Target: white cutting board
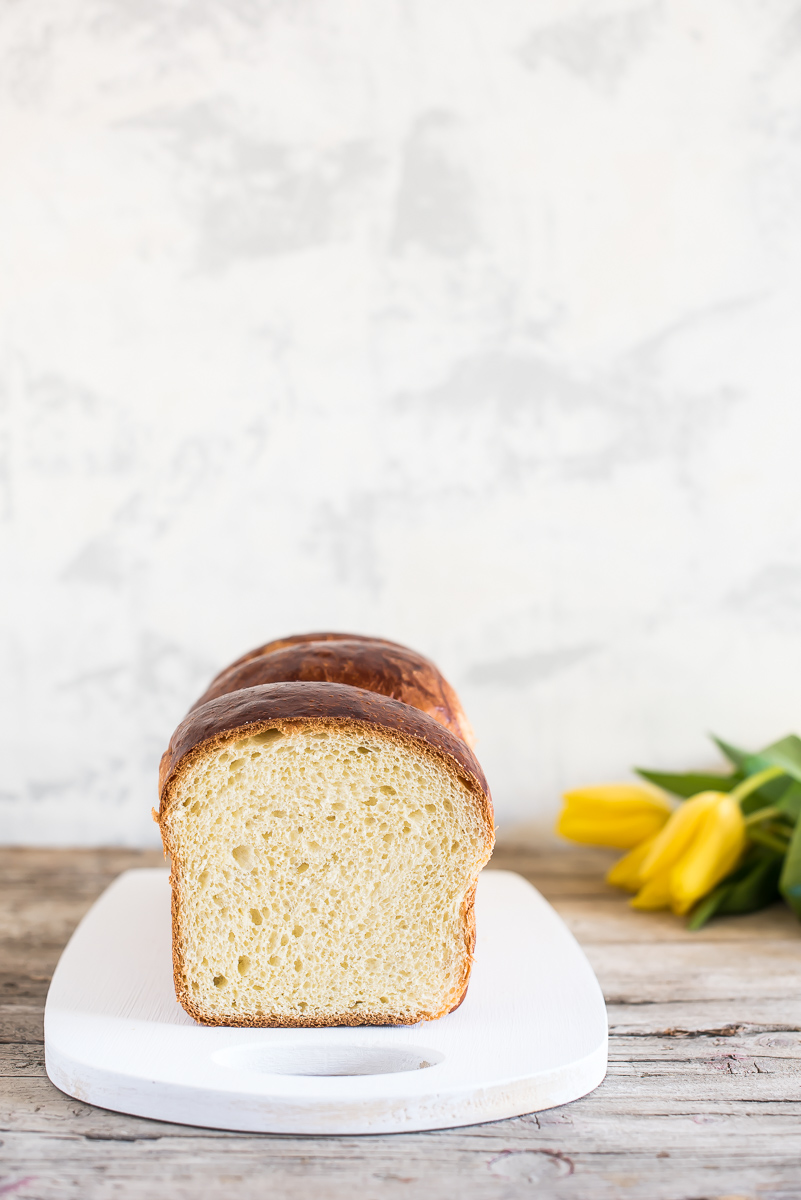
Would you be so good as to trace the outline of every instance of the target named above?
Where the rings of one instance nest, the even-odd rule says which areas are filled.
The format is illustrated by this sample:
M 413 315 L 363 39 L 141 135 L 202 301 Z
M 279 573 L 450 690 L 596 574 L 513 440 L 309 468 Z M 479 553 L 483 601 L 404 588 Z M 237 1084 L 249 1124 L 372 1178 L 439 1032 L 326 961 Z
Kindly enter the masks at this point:
M 55 971 L 45 1010 L 46 1068 L 52 1083 L 75 1098 L 113 1110 L 173 1122 L 234 1130 L 302 1134 L 349 1134 L 425 1130 L 497 1120 L 564 1104 L 588 1093 L 604 1079 L 607 1062 L 607 1020 L 602 993 L 583 952 L 554 910 L 524 878 L 506 871 L 484 871 L 477 891 L 477 947 L 468 995 L 457 1011 L 436 1021 L 398 1027 L 335 1027 L 324 1029 L 258 1029 L 198 1026 L 177 1003 L 172 983 L 170 893 L 165 869 L 125 871 L 105 892 L 78 926 Z

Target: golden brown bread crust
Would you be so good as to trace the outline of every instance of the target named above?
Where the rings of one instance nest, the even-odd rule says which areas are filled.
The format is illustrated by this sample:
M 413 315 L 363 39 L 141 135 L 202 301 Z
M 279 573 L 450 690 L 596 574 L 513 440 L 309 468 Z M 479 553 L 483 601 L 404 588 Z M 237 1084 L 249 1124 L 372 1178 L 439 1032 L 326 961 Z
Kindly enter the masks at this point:
M 487 831 L 487 861 L 494 841 L 493 809 L 489 788 L 480 766 L 466 743 L 433 719 L 413 707 L 374 692 L 339 684 L 307 682 L 289 682 L 258 686 L 220 696 L 188 714 L 176 730 L 161 763 L 159 778 L 160 806 L 158 817 L 165 849 L 172 859 L 173 972 L 177 998 L 189 1015 L 202 1024 L 219 1025 L 310 1027 L 314 1026 L 380 1024 L 413 1024 L 422 1019 L 436 1019 L 430 1014 L 392 1017 L 386 1013 L 345 1013 L 331 1017 L 286 1019 L 252 1015 L 212 1017 L 196 1008 L 186 986 L 181 955 L 182 925 L 179 878 L 182 869 L 179 850 L 171 841 L 165 818 L 169 811 L 173 785 L 184 767 L 198 756 L 227 742 L 277 727 L 285 734 L 309 728 L 339 725 L 363 727 L 432 755 L 467 786 L 474 797 Z M 462 925 L 466 950 L 460 997 L 447 1011 L 455 1011 L 466 995 L 475 942 L 474 885 L 462 904 Z
M 425 712 L 473 747 L 473 733 L 454 690 L 429 660 L 411 650 L 392 643 L 366 639 L 341 637 L 335 640 L 297 641 L 241 660 L 217 676 L 190 711 L 219 696 L 244 688 L 276 682 L 302 681 L 345 684 L 388 696 Z
M 388 640 L 368 635 L 325 631 L 302 634 L 290 635 L 283 638 L 275 639 L 248 652 L 237 659 L 217 675 L 211 683 L 230 670 L 251 659 L 259 657 L 290 646 L 299 645 L 312 642 L 334 642 L 341 641 L 370 642 L 382 645 L 405 649 L 402 645 Z

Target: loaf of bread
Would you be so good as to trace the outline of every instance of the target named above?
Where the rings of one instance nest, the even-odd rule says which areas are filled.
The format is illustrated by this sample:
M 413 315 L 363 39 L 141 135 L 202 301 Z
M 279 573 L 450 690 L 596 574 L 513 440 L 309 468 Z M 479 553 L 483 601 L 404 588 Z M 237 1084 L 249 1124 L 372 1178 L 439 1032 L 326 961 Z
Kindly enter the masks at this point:
M 221 695 L 240 689 L 269 683 L 298 681 L 342 683 L 380 693 L 413 706 L 428 714 L 473 747 L 474 735 L 454 690 L 430 660 L 398 644 L 369 638 L 330 634 L 314 634 L 274 642 L 248 654 L 217 676 L 193 707 L 197 707 Z
M 486 780 L 469 746 L 440 718 L 385 693 L 325 679 L 236 684 L 247 656 L 217 678 L 235 682 L 194 707 L 176 730 L 161 763 L 159 824 L 171 864 L 174 975 L 177 998 L 190 1015 L 205 1025 L 308 1026 L 411 1023 L 438 1018 L 458 1006 L 466 993 L 475 936 L 473 902 L 476 880 L 494 845 L 492 807 Z M 254 659 L 267 659 L 304 642 L 289 639 Z M 326 642 L 359 643 L 362 639 L 324 634 Z M 383 645 L 397 668 L 400 646 Z

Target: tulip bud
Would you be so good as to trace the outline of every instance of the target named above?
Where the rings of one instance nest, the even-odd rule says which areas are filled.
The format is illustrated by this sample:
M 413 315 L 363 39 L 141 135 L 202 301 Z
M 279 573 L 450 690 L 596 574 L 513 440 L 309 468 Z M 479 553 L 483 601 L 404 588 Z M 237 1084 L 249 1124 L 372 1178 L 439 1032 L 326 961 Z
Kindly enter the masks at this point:
M 606 881 L 611 885 L 633 892 L 637 892 L 641 885 L 640 871 L 644 860 L 649 852 L 655 838 L 651 837 L 636 846 L 615 863 L 606 876 Z
M 640 865 L 639 876 L 643 887 L 632 902 L 635 907 L 650 908 L 671 906 L 677 914 L 684 914 L 730 872 L 741 855 L 746 843 L 745 824 L 739 804 L 731 795 L 719 792 L 705 792 L 692 797 L 676 810 L 652 842 Z
M 630 902 L 632 907 L 644 910 L 654 910 L 663 909 L 669 906 L 671 902 L 670 885 L 670 874 L 666 870 L 653 876 L 641 886 L 637 894 Z
M 564 794 L 565 805 L 557 824 L 557 832 L 565 837 L 578 842 L 629 849 L 658 833 L 665 824 L 673 811 L 669 803 L 657 793 L 635 784 L 611 784 L 594 786 L 574 790 Z

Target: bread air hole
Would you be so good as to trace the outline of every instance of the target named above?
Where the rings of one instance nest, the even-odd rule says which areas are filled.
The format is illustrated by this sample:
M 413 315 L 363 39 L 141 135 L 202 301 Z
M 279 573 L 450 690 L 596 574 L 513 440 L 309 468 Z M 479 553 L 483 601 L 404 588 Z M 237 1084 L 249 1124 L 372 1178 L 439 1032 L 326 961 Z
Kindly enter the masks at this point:
M 283 737 L 281 730 L 277 729 L 269 729 L 253 736 L 250 741 L 261 747 L 266 747 L 274 743 Z
M 231 852 L 232 856 L 240 867 L 250 870 L 255 864 L 255 857 L 252 847 L 245 845 L 238 845 Z

